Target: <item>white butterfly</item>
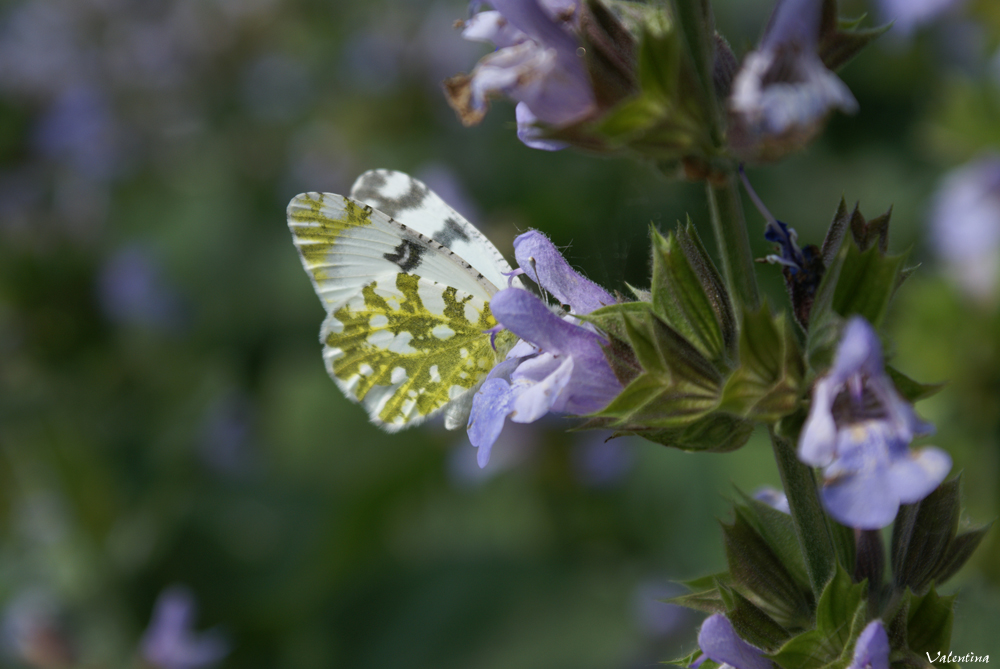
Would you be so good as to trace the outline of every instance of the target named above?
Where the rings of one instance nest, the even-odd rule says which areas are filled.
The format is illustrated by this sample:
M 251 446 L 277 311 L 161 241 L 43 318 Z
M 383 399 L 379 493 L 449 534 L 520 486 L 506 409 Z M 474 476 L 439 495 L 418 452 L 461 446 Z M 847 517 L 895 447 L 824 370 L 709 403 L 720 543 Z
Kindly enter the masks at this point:
M 319 334 L 327 369 L 341 390 L 366 408 L 373 422 L 391 431 L 416 423 L 444 408 L 447 428 L 464 427 L 474 394 L 485 377 L 517 340 L 506 330 L 497 336 L 495 349 L 487 331 L 497 325 L 488 303 L 500 287 L 506 287 L 511 268 L 489 240 L 424 184 L 404 173 L 375 169 L 358 177 L 349 196 L 309 192 L 294 197 L 287 208 L 288 221 L 300 258 L 327 313 Z

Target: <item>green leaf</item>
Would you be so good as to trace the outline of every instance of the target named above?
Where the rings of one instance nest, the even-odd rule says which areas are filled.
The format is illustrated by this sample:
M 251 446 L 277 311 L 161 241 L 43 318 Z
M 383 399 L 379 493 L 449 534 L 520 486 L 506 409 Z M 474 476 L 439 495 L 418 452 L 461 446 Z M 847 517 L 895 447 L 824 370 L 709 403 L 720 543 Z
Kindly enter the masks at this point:
M 730 525 L 723 524 L 725 550 L 733 585 L 749 596 L 754 594 L 753 601 L 776 621 L 786 627 L 798 627 L 808 625 L 810 618 L 810 607 L 807 594 L 764 539 L 746 518 L 747 510 L 737 506 L 734 522 Z
M 884 318 L 890 299 L 896 288 L 899 273 L 904 261 L 904 255 L 886 256 L 875 244 L 862 252 L 856 244 L 847 244 L 846 253 L 833 298 L 833 309 L 842 316 L 846 317 L 856 314 L 860 315 L 870 322 L 877 329 Z
M 781 512 L 762 502 L 739 492 L 746 505 L 741 507 L 745 518 L 766 542 L 803 591 L 808 592 L 810 587 L 807 571 L 791 515 Z
M 712 364 L 680 335 L 652 313 L 622 312 L 622 320 L 627 338 L 644 372 L 632 381 L 611 403 L 594 417 L 619 419 L 612 425 L 629 430 L 649 430 L 678 428 L 693 423 L 717 407 L 722 377 Z
M 683 336 L 720 369 L 728 367 L 733 352 L 736 328 L 728 297 L 722 279 L 698 238 L 695 230 L 689 221 L 687 229 L 680 228 L 664 237 L 651 228 L 653 250 L 651 300 L 655 313 Z
M 736 590 L 728 590 L 720 585 L 720 593 L 731 602 L 728 607 L 727 616 L 738 634 L 749 643 L 768 652 L 779 647 L 792 635 L 785 629 L 760 608 Z
M 852 624 L 859 609 L 865 604 L 866 584 L 855 584 L 851 577 L 843 567 L 838 565 L 833 579 L 828 583 L 819 600 L 816 611 L 817 630 L 823 633 L 827 640 L 830 650 L 838 656 L 843 652 L 851 638 Z
M 886 365 L 886 370 L 897 390 L 904 399 L 911 403 L 933 396 L 937 393 L 946 385 L 945 383 L 927 384 L 923 384 L 915 381 L 900 372 L 890 365 Z
M 866 617 L 866 604 L 865 593 L 867 589 L 864 583 L 855 584 L 844 568 L 838 565 L 836 573 L 824 589 L 816 608 L 816 625 L 814 629 L 801 634 L 788 641 L 779 651 L 771 656 L 783 669 L 817 669 L 830 666 L 846 666 L 855 641 L 860 632 Z
M 916 593 L 922 593 L 936 576 L 938 566 L 948 554 L 950 545 L 956 536 L 960 509 L 960 476 L 943 483 L 933 492 L 917 504 L 902 506 L 894 525 L 892 544 L 892 560 L 894 585 L 898 588 L 910 587 Z
M 712 412 L 682 428 L 657 430 L 649 429 L 624 430 L 622 434 L 634 434 L 655 443 L 690 451 L 700 451 L 721 453 L 738 449 L 748 442 L 754 428 L 754 423 L 736 416 L 722 412 Z
M 717 589 L 701 591 L 678 596 L 665 600 L 668 603 L 711 614 L 714 613 L 725 613 L 726 608 L 721 596 Z
M 940 561 L 935 567 L 933 575 L 934 581 L 940 585 L 948 580 L 966 563 L 993 525 L 992 521 L 989 525 L 959 534 L 951 541 L 945 553 Z
M 912 596 L 907 623 L 907 642 L 910 649 L 921 655 L 929 651 L 933 658 L 939 651 L 947 652 L 950 647 L 953 619 L 953 611 L 955 596 L 939 597 L 933 588 L 921 597 Z
M 800 634 L 787 641 L 777 652 L 768 656 L 784 669 L 820 669 L 830 664 L 836 660 L 837 656 L 831 655 L 823 633 L 818 630 L 811 630 Z
M 729 379 L 723 391 L 722 408 L 737 414 L 766 422 L 773 422 L 797 410 L 802 392 L 804 371 L 801 354 L 793 327 L 784 314 L 773 317 L 766 302 L 756 311 L 745 310 L 739 345 L 740 366 Z

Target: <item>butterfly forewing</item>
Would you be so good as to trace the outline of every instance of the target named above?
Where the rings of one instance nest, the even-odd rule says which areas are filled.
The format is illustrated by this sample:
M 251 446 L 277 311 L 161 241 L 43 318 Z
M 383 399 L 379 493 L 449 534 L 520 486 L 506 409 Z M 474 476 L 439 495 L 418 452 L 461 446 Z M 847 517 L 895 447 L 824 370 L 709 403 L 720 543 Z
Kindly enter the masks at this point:
M 351 197 L 387 214 L 400 223 L 444 245 L 478 270 L 496 287 L 506 287 L 511 268 L 498 250 L 483 234 L 423 183 L 407 174 L 389 170 L 379 169 L 366 172 L 357 179 L 351 189 Z

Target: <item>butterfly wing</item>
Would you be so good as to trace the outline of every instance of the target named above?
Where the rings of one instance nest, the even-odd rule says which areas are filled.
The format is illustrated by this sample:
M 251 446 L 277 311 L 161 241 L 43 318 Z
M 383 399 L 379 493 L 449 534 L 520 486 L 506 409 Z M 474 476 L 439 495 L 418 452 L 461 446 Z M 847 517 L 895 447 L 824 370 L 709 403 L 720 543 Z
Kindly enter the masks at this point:
M 485 331 L 497 325 L 489 309 L 489 300 L 496 291 L 495 285 L 450 249 L 367 205 L 345 196 L 307 192 L 294 198 L 288 206 L 288 222 L 302 262 L 328 314 L 320 333 L 328 372 L 345 394 L 365 406 L 374 422 L 392 431 L 420 421 L 476 387 L 498 360 Z
M 419 180 L 405 173 L 382 169 L 367 171 L 357 179 L 351 189 L 351 197 L 387 214 L 403 225 L 432 239 L 448 248 L 476 268 L 496 287 L 506 287 L 511 268 L 497 248 L 474 226 Z M 520 281 L 515 278 L 514 282 L 520 286 Z

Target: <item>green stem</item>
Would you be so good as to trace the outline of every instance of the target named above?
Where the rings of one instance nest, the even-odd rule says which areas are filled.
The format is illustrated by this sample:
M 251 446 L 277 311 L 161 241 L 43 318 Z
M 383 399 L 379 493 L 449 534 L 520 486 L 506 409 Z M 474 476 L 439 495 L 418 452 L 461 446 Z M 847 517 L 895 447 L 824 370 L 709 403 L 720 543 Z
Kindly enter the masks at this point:
M 723 127 L 713 81 L 714 54 L 715 50 L 714 39 L 715 28 L 713 11 L 709 0 L 676 0 L 678 21 L 692 57 L 699 82 L 710 126 L 710 133 L 713 144 L 717 147 L 724 145 Z
M 741 307 L 746 307 L 754 311 L 759 305 L 759 298 L 750 243 L 735 175 L 731 172 L 724 185 L 714 185 L 706 181 L 707 195 L 714 234 L 722 262 L 724 275 L 737 314 L 742 314 Z
M 794 445 L 778 436 L 771 428 L 770 435 L 774 452 L 785 492 L 788 499 L 800 546 L 804 556 L 811 586 L 817 600 L 836 569 L 836 557 L 834 543 L 818 495 L 816 481 L 812 470 L 797 458 Z

